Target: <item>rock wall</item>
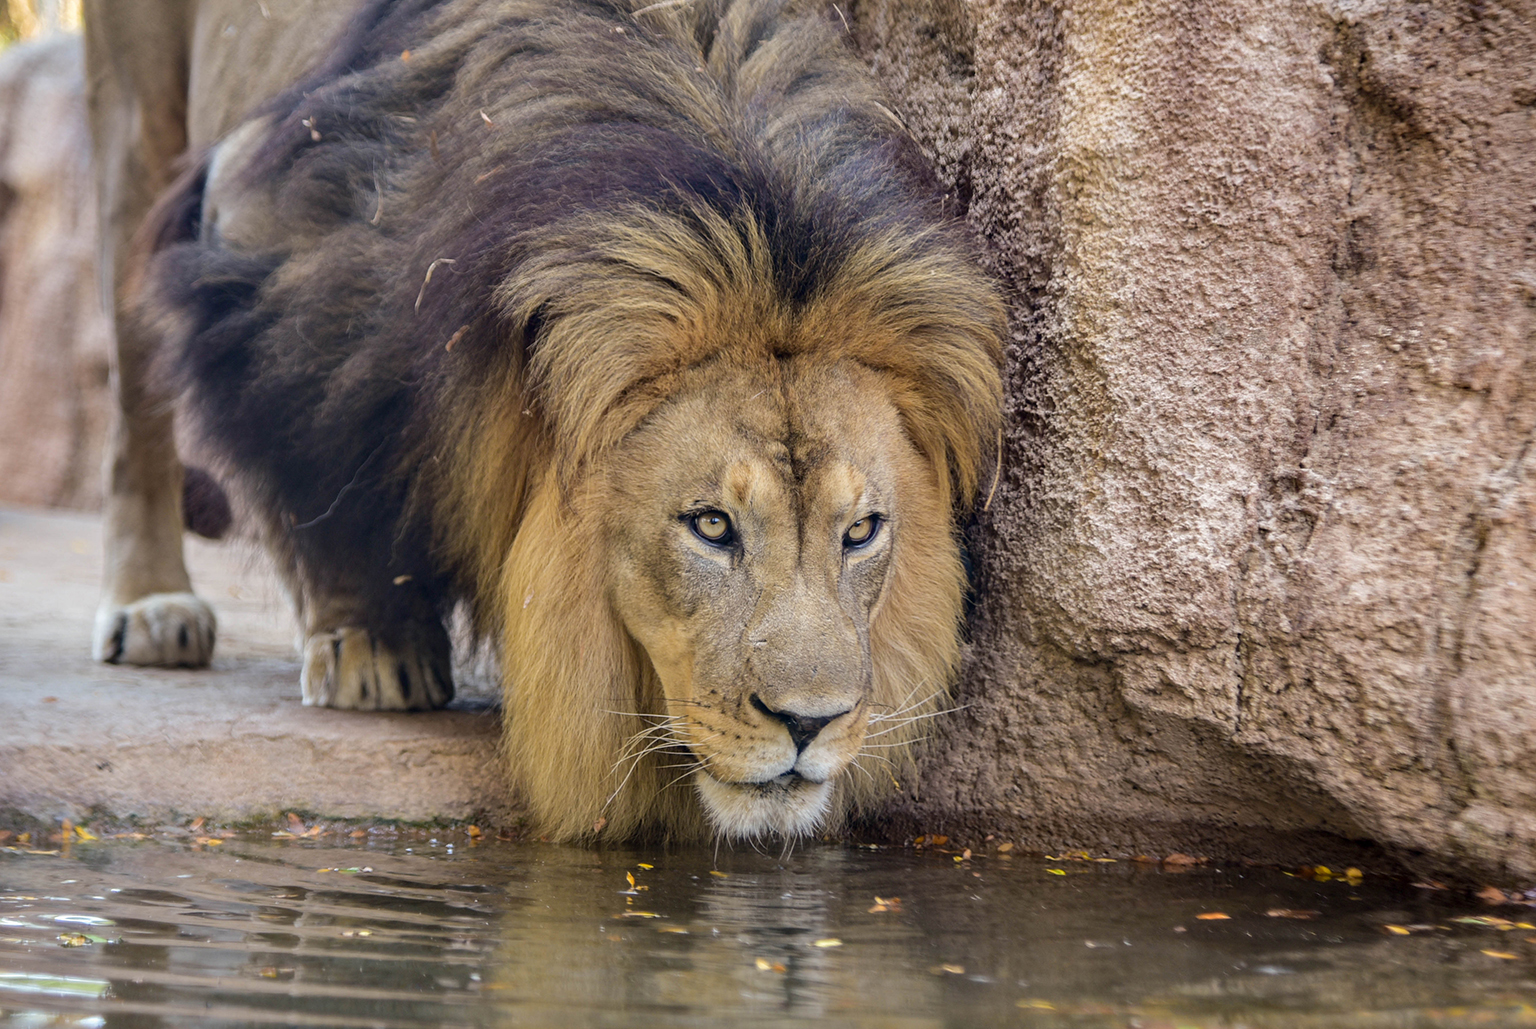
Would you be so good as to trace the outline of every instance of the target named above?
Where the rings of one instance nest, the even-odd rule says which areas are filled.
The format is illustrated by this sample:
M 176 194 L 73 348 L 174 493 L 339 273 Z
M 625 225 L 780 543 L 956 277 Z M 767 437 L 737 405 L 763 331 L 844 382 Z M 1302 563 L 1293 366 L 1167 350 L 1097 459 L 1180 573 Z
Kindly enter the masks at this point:
M 1017 296 L 1001 483 L 971 536 L 982 567 L 982 602 L 957 719 L 936 731 L 924 786 L 903 808 L 913 823 L 998 828 L 1047 847 L 1190 848 L 1251 857 L 1279 833 L 1367 839 L 1478 875 L 1536 876 L 1536 490 L 1527 456 L 1536 422 L 1536 12 L 1531 2 L 1324 0 L 1153 3 L 1119 0 L 860 0 L 852 13 L 859 40 Z
M 18 44 L 0 53 L 0 503 L 93 508 L 102 500 L 101 465 L 108 409 L 108 327 L 96 279 L 97 228 L 83 100 L 83 53 L 78 35 L 56 35 L 37 42 Z

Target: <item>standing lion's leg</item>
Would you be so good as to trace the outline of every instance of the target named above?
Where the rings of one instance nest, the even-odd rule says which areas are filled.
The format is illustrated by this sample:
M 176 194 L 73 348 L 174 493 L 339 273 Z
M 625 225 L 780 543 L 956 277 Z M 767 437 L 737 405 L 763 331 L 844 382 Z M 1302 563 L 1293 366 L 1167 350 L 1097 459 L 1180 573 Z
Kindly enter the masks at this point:
M 85 0 L 89 116 L 94 144 L 102 239 L 102 284 L 110 298 L 117 338 L 112 360 L 113 410 L 107 452 L 104 586 L 93 638 L 93 654 L 98 660 L 139 664 L 199 666 L 210 661 L 216 624 L 212 609 L 192 593 L 182 554 L 182 466 L 177 455 L 168 401 L 154 394 L 148 375 L 156 341 L 126 317 L 122 286 L 131 271 L 126 264 L 130 241 L 158 192 L 170 182 L 174 160 L 185 149 L 187 0 L 166 0 L 142 7 L 109 0 Z

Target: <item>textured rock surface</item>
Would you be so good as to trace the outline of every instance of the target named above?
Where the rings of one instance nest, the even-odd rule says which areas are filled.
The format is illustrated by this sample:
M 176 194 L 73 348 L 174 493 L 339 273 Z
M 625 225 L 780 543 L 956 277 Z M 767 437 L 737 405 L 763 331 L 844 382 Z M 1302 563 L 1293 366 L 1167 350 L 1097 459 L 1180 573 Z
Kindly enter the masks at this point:
M 17 45 L 0 54 L 0 503 L 94 508 L 101 501 L 101 465 L 108 401 L 108 328 L 95 275 L 97 238 L 88 139 L 83 107 L 82 49 L 78 35 L 58 35 L 38 42 Z
M 938 732 L 925 786 L 906 814 L 1021 830 L 1042 844 L 1201 846 L 1240 854 L 1272 830 L 1319 830 L 1427 853 L 1485 874 L 1536 875 L 1536 497 L 1526 461 L 1536 410 L 1536 10 L 1528 3 L 1283 2 L 1152 4 L 1113 0 L 933 2 L 916 18 L 909 3 L 870 1 L 853 10 L 861 41 L 1018 295 L 1003 480 L 974 534 L 985 590 L 960 717 Z

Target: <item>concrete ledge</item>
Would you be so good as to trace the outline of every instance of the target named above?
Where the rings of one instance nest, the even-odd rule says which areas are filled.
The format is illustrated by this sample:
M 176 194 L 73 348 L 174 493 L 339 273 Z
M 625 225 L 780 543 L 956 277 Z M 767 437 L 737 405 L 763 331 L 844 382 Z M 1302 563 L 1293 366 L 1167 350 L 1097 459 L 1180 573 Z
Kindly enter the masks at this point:
M 499 718 L 485 680 L 469 676 L 453 709 L 425 714 L 363 714 L 304 708 L 300 703 L 289 604 L 259 556 L 244 544 L 212 545 L 188 538 L 188 557 L 196 590 L 216 607 L 220 625 L 215 661 L 208 670 L 159 670 L 97 664 L 88 655 L 102 559 L 100 519 L 86 515 L 0 510 L 0 818 L 166 820 L 202 815 L 219 822 L 262 820 L 292 809 L 327 818 L 450 821 L 477 819 L 505 825 L 518 815 L 498 760 Z

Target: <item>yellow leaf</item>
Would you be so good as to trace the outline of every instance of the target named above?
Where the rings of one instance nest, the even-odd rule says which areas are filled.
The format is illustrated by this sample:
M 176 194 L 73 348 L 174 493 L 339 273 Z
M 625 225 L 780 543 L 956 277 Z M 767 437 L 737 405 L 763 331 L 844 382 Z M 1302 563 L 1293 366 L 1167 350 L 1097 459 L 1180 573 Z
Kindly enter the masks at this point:
M 720 878 L 727 878 L 730 876 L 728 874 L 720 871 L 714 870 L 710 870 L 709 875 Z
M 1506 960 L 1515 960 L 1519 956 L 1514 953 L 1502 951 L 1498 951 L 1489 949 L 1485 949 L 1480 952 L 1491 957 Z
M 638 863 L 638 867 L 645 870 L 650 870 L 655 867 L 651 864 L 640 862 L 642 863 Z
M 833 938 L 815 940 L 812 945 L 819 948 L 833 948 L 842 946 L 843 942 L 839 939 Z
M 1230 920 L 1230 915 L 1219 912 L 1208 912 L 1195 915 L 1196 919 L 1201 920 Z
M 1410 930 L 1400 925 L 1388 924 L 1383 927 L 1390 933 L 1396 935 L 1410 935 Z
M 1055 875 L 1064 876 L 1067 874 L 1065 870 L 1059 869 L 1046 869 L 1047 873 Z
M 1054 1011 L 1056 1007 L 1048 1001 L 1026 998 L 1016 1002 L 1017 1007 L 1025 1009 L 1030 1009 Z
M 620 917 L 631 918 L 644 918 L 649 919 L 663 917 L 659 913 L 647 911 L 635 910 L 627 910 L 622 912 Z
M 78 838 L 84 841 L 95 841 L 99 838 L 82 826 L 75 826 L 75 832 Z
M 633 888 L 636 884 L 636 880 L 632 873 L 626 872 L 626 879 L 629 885 Z

